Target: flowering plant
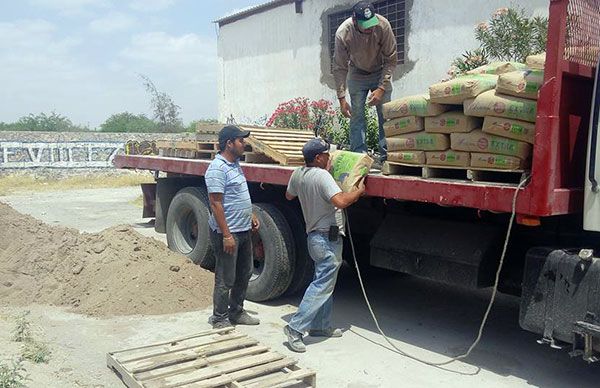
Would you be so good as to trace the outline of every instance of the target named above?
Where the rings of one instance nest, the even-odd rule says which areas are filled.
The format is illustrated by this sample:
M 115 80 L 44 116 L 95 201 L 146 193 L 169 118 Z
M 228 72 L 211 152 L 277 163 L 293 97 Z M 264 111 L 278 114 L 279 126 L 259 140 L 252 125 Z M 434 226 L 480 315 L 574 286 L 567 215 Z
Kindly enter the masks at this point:
M 322 99 L 318 100 L 311 100 L 305 97 L 299 97 L 279 104 L 275 111 L 266 122 L 266 127 L 273 127 L 302 129 L 314 131 L 318 134 L 324 133 L 331 128 L 335 114 L 330 101 Z

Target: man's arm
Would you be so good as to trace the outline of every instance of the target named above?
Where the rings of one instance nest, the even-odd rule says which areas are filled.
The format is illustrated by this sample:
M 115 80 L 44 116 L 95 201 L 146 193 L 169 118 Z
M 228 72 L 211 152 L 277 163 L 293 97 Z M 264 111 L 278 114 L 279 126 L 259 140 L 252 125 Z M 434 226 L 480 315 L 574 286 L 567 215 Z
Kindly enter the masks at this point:
M 351 107 L 345 98 L 346 92 L 346 82 L 350 57 L 348 50 L 340 35 L 336 33 L 335 40 L 335 45 L 333 63 L 333 73 L 336 89 L 337 96 L 340 104 L 340 109 L 343 115 L 347 117 L 351 117 Z
M 341 192 L 335 195 L 331 198 L 331 202 L 336 208 L 340 209 L 344 209 L 355 203 L 361 197 L 365 190 L 364 186 L 361 185 L 357 190 L 352 192 L 348 193 Z
M 297 198 L 297 196 L 291 194 L 287 191 L 286 190 L 285 196 L 288 201 L 291 201 Z
M 223 251 L 228 254 L 232 255 L 235 250 L 236 242 L 228 227 L 224 211 L 223 200 L 223 193 L 209 193 L 209 200 L 211 211 L 222 233 L 223 237 Z
M 381 50 L 383 58 L 383 66 L 382 75 L 379 82 L 379 87 L 386 91 L 391 89 L 392 76 L 397 64 L 397 42 L 390 24 L 386 18 L 382 24 L 383 32 Z

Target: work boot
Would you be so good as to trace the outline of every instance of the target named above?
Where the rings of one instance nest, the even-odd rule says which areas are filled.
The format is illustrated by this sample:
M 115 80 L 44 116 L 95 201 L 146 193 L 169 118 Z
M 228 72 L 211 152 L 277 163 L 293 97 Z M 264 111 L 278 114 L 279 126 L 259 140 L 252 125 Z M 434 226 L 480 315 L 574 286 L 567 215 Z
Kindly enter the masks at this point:
M 302 338 L 302 334 L 293 329 L 288 325 L 286 325 L 283 330 L 287 338 L 290 349 L 295 352 L 302 353 L 306 351 L 306 348 Z
M 230 327 L 232 327 L 232 324 L 227 319 L 225 320 L 213 321 L 211 322 L 213 330 L 214 329 L 222 329 Z
M 257 318 L 250 316 L 246 311 L 242 311 L 242 312 L 234 317 L 230 315 L 229 321 L 234 325 L 258 325 L 261 321 Z
M 343 333 L 341 329 L 337 328 L 330 328 L 326 329 L 313 329 L 309 330 L 309 335 L 313 337 L 327 337 L 331 338 L 336 337 L 342 337 Z

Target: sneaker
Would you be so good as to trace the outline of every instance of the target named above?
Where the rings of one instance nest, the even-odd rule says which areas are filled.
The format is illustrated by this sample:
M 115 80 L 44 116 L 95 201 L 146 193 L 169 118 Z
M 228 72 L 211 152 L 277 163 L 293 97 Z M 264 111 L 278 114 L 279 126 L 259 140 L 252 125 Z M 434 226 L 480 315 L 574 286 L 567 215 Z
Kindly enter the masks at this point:
M 330 328 L 326 329 L 314 329 L 309 330 L 309 335 L 313 337 L 327 337 L 331 338 L 336 337 L 342 337 L 343 333 L 341 329 L 337 328 Z
M 302 338 L 302 334 L 289 327 L 289 325 L 286 325 L 283 330 L 287 338 L 290 349 L 295 352 L 302 353 L 306 351 L 306 348 Z
M 220 321 L 215 321 L 211 322 L 213 330 L 214 329 L 222 329 L 230 327 L 232 327 L 232 324 L 228 321 L 230 320 L 218 320 Z
M 234 317 L 230 316 L 229 321 L 234 325 L 258 325 L 261 321 L 257 318 L 250 316 L 246 311 L 242 311 L 240 314 Z

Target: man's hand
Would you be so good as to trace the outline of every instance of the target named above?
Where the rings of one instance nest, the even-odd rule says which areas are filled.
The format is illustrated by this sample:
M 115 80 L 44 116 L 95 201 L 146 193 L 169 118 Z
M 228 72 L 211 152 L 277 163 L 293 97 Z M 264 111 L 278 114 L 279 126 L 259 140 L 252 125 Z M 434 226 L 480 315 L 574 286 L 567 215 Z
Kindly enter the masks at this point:
M 366 177 L 364 177 L 358 182 L 357 187 L 357 191 L 361 192 L 360 193 L 360 196 L 364 196 L 365 194 L 366 187 L 364 182 L 365 182 Z
M 259 220 L 253 212 L 252 217 L 252 231 L 255 232 L 260 228 L 260 222 Z
M 375 106 L 380 105 L 385 92 L 385 90 L 381 88 L 377 88 L 377 89 L 373 91 L 368 99 L 367 104 L 370 106 Z
M 224 236 L 223 239 L 223 251 L 229 255 L 233 255 L 235 251 L 236 246 L 236 242 L 232 234 L 228 236 Z
M 348 103 L 344 97 L 343 97 L 339 99 L 341 113 L 346 117 L 350 119 L 352 115 L 351 108 L 350 104 Z

